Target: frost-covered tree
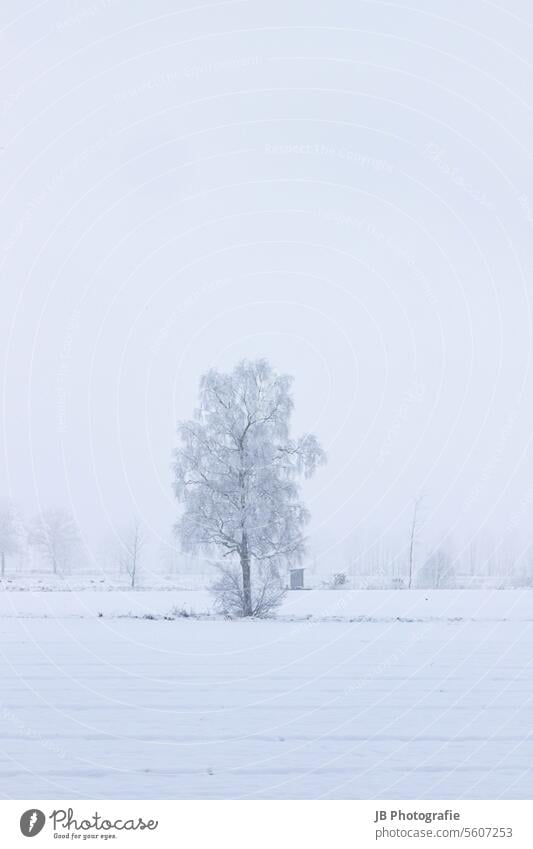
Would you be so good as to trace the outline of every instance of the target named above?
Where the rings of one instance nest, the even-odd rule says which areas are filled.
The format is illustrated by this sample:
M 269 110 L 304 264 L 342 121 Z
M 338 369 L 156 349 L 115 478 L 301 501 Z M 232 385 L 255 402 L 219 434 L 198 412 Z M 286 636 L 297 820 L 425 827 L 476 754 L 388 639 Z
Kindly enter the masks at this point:
M 20 550 L 21 536 L 21 524 L 16 510 L 12 502 L 8 499 L 0 499 L 0 569 L 1 577 L 4 577 L 5 573 L 6 559 L 15 554 Z
M 54 573 L 64 568 L 80 544 L 81 539 L 78 527 L 72 517 L 67 511 L 58 509 L 44 511 L 32 521 L 29 531 L 29 543 L 37 549 L 43 558 L 51 567 Z
M 184 509 L 176 528 L 185 551 L 213 550 L 231 562 L 240 564 L 242 588 L 242 615 L 249 616 L 257 612 L 253 594 L 254 565 L 258 573 L 271 574 L 283 564 L 299 560 L 304 552 L 303 529 L 310 516 L 300 497 L 296 478 L 301 474 L 310 477 L 318 464 L 325 461 L 325 455 L 316 438 L 309 434 L 293 440 L 289 435 L 289 424 L 293 406 L 290 376 L 277 374 L 265 360 L 251 361 L 244 360 L 228 375 L 211 369 L 201 380 L 199 406 L 193 420 L 180 422 L 177 429 L 182 442 L 175 455 L 175 492 Z

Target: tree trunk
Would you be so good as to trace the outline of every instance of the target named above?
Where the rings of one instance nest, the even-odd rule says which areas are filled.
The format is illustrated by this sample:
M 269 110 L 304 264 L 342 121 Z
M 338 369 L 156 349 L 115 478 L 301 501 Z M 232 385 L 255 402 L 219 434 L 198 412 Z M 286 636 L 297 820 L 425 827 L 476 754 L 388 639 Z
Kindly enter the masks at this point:
M 412 589 L 412 585 L 414 562 L 414 555 L 417 526 L 417 520 L 418 510 L 423 496 L 419 496 L 415 502 L 410 536 L 409 559 L 408 589 Z
M 252 616 L 251 574 L 250 565 L 250 560 L 248 548 L 248 543 L 246 533 L 243 533 L 240 558 L 243 578 L 243 616 Z

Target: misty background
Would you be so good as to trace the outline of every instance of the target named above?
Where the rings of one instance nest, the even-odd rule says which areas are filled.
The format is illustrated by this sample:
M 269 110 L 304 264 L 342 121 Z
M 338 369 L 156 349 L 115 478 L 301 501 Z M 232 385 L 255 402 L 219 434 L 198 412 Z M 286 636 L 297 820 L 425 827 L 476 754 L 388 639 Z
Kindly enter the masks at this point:
M 311 512 L 311 556 L 335 565 L 381 541 L 396 552 L 407 545 L 415 498 L 424 493 L 420 542 L 428 551 L 443 545 L 466 558 L 477 545 L 511 560 L 528 559 L 533 543 L 531 285 L 533 265 L 532 88 L 531 44 L 533 9 L 522 0 L 499 3 L 390 2 L 267 2 L 179 3 L 162 0 L 32 3 L 5 0 L 1 14 L 1 274 L 0 347 L 2 410 L 0 493 L 14 500 L 26 518 L 52 506 L 69 508 L 81 528 L 89 558 L 98 566 L 103 548 L 136 515 L 149 533 L 155 556 L 173 556 L 172 526 L 178 510 L 171 486 L 176 420 L 193 415 L 200 375 L 209 368 L 230 369 L 242 358 L 266 357 L 280 371 L 295 376 L 293 433 L 316 432 L 330 460 L 303 489 Z

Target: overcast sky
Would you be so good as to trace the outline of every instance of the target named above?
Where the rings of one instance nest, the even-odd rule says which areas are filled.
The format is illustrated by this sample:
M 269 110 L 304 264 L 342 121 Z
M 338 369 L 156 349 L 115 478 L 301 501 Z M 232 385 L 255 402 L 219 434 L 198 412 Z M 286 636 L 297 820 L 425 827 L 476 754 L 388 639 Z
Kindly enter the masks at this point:
M 163 539 L 176 515 L 170 468 L 177 419 L 192 415 L 200 375 L 211 366 L 229 370 L 242 357 L 264 357 L 295 378 L 295 432 L 314 431 L 328 451 L 329 463 L 305 489 L 313 514 L 314 538 L 340 544 L 347 534 L 404 533 L 415 496 L 426 492 L 425 520 L 431 537 L 469 540 L 477 534 L 511 532 L 525 543 L 533 539 L 531 296 L 533 262 L 532 95 L 533 8 L 526 0 L 373 2 L 177 2 L 173 0 L 87 0 L 80 2 L 4 0 L 1 13 L 1 267 L 0 354 L 3 399 L 0 487 L 30 515 L 42 506 L 69 505 L 92 540 L 136 513 Z

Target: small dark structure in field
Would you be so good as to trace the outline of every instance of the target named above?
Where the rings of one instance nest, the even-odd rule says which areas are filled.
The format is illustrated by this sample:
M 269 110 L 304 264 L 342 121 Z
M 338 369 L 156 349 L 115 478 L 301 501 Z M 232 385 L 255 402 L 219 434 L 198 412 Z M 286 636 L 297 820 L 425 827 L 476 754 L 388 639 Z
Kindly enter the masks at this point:
M 304 589 L 304 568 L 295 568 L 290 570 L 290 590 L 299 590 Z

